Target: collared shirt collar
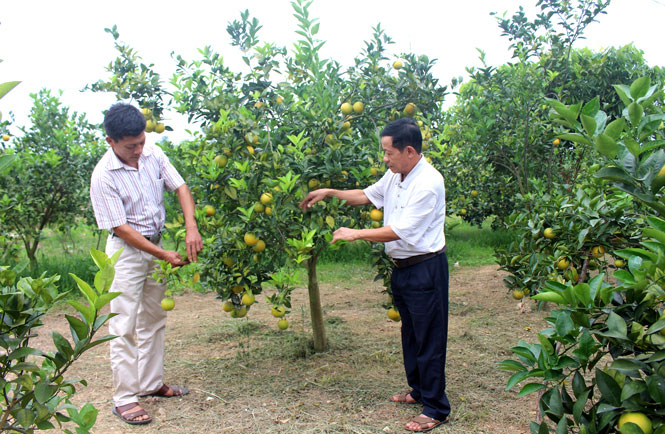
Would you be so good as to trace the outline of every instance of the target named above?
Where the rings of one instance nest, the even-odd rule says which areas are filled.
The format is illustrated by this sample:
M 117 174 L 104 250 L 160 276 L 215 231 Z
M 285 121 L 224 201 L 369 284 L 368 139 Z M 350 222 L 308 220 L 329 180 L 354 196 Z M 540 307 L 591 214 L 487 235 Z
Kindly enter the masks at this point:
M 110 154 L 109 162 L 107 167 L 109 171 L 110 170 L 126 169 L 127 170 L 138 170 L 122 162 L 117 156 L 110 146 L 108 151 Z M 146 144 L 143 149 L 143 151 L 139 160 L 139 168 L 146 157 L 151 156 L 154 151 L 153 146 Z
M 415 178 L 415 175 L 424 167 L 423 162 L 427 162 L 426 161 L 422 154 L 420 154 L 420 158 L 416 164 L 413 167 L 409 173 L 405 176 L 403 177 L 400 173 L 400 177 L 401 183 L 405 183 L 408 179 L 409 181 L 414 178 Z

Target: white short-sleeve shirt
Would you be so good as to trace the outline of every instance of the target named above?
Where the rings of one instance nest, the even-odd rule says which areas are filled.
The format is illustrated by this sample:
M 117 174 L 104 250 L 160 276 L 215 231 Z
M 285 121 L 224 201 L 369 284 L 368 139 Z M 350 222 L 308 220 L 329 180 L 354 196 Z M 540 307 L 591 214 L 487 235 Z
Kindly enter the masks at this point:
M 139 159 L 138 170 L 121 162 L 110 147 L 94 168 L 91 180 L 90 195 L 98 227 L 109 230 L 126 223 L 143 235 L 150 236 L 162 230 L 165 222 L 164 190 L 172 191 L 186 183 L 159 146 L 146 144 Z
M 386 253 L 393 258 L 398 259 L 439 251 L 445 246 L 444 224 L 445 220 L 445 189 L 443 176 L 422 156 L 419 161 L 402 181 L 401 174 L 388 170 L 378 182 L 364 189 L 365 195 L 376 208 L 383 208 L 384 226 L 390 226 L 395 233 L 401 239 L 385 243 Z

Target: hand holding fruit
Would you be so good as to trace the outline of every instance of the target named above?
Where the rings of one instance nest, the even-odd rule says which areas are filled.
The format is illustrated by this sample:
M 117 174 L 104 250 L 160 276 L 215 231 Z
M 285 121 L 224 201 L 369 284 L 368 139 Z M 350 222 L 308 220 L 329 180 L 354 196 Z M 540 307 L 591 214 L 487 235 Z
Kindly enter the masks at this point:
M 316 203 L 322 200 L 327 197 L 327 192 L 328 194 L 329 189 L 319 189 L 309 192 L 308 194 L 301 202 L 298 206 L 304 210 L 306 210 L 310 208 Z

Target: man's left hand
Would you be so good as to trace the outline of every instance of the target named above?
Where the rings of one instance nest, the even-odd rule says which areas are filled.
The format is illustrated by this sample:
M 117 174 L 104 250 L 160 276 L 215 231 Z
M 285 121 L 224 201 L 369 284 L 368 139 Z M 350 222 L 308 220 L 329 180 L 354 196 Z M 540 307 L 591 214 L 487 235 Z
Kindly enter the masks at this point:
M 197 253 L 201 251 L 203 246 L 201 237 L 199 232 L 197 228 L 193 228 L 186 231 L 186 235 L 185 239 L 186 245 L 187 257 L 190 262 L 197 262 Z

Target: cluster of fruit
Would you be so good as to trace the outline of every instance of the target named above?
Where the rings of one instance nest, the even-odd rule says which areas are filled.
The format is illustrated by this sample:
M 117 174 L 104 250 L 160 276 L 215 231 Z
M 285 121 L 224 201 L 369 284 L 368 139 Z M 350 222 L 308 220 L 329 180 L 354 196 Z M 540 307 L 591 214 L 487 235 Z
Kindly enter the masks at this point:
M 165 125 L 158 120 L 153 117 L 153 113 L 151 109 L 147 108 L 142 108 L 141 111 L 146 119 L 146 132 L 150 133 L 151 132 L 155 132 L 159 134 L 163 133 L 165 130 Z

